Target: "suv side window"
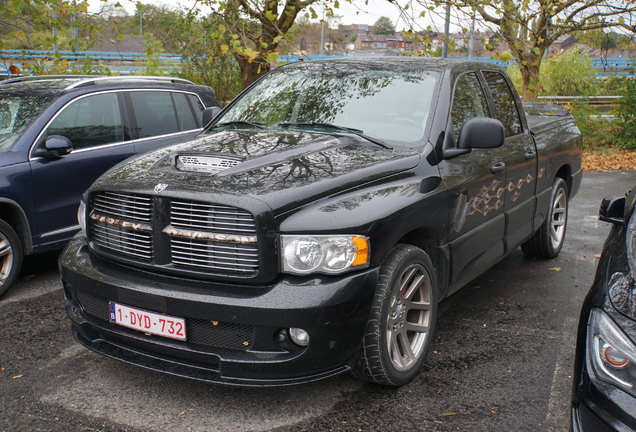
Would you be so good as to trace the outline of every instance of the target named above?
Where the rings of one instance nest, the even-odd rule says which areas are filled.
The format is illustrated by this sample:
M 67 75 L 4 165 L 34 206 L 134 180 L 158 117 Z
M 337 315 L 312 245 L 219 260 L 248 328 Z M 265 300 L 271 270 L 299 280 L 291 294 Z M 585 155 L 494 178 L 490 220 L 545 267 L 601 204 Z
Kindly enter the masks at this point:
M 480 117 L 490 117 L 486 98 L 476 73 L 469 73 L 461 76 L 456 83 L 451 114 L 454 134 L 456 139 L 459 137 L 459 133 L 465 122 L 473 118 Z
M 172 94 L 176 109 L 179 126 L 180 131 L 185 131 L 199 128 L 198 127 L 197 124 L 192 107 L 189 104 L 185 94 L 179 93 L 174 93 Z
M 195 116 L 194 111 L 184 93 L 161 91 L 138 91 L 136 92 L 130 92 L 130 96 L 136 120 L 137 138 L 144 138 L 181 132 L 198 128 L 200 123 Z
M 54 119 L 47 130 L 46 135 L 61 135 L 70 139 L 74 150 L 80 150 L 124 141 L 124 132 L 117 94 L 112 92 L 84 97 L 72 102 Z
M 483 72 L 484 76 L 493 96 L 497 117 L 503 124 L 506 132 L 506 136 L 513 136 L 521 133 L 522 131 L 520 118 L 515 101 L 509 86 L 504 76 L 500 73 L 489 71 L 491 72 Z
M 187 97 L 190 103 L 190 105 L 193 110 L 195 114 L 195 118 L 196 122 L 198 128 L 205 126 L 201 123 L 203 123 L 203 112 L 205 109 L 205 107 L 197 96 L 193 94 L 187 94 Z

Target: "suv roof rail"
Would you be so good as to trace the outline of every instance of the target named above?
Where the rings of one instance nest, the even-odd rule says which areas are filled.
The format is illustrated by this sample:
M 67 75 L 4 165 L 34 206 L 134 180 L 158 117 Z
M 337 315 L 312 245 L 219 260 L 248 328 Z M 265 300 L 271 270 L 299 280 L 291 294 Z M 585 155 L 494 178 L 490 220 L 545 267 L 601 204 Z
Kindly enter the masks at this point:
M 140 76 L 131 75 L 127 76 L 93 76 L 67 86 L 66 89 L 71 89 L 88 85 L 93 85 L 100 82 L 114 80 L 112 81 L 129 80 L 141 80 L 160 81 L 194 85 L 194 82 L 181 78 L 162 76 Z
M 22 82 L 29 81 L 50 80 L 55 79 L 73 79 L 78 80 L 93 77 L 95 77 L 90 75 L 36 75 L 34 76 L 24 76 L 7 79 L 0 82 L 0 84 L 9 84 Z

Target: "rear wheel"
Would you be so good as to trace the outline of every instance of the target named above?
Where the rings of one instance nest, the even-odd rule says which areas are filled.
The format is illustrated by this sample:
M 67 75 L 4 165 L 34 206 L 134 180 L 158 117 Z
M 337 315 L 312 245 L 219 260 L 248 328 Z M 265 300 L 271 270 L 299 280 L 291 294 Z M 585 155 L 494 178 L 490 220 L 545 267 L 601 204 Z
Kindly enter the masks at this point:
M 409 245 L 399 245 L 391 251 L 381 268 L 379 280 L 367 328 L 353 373 L 357 377 L 368 381 L 391 386 L 398 386 L 408 383 L 416 376 L 428 352 L 437 316 L 437 287 L 432 262 L 426 253 L 420 249 Z
M 568 210 L 568 190 L 565 181 L 560 178 L 556 178 L 553 184 L 551 198 L 551 205 L 546 219 L 539 230 L 527 241 L 521 246 L 524 253 L 528 256 L 542 258 L 554 258 L 559 254 L 564 242 L 567 224 Z
M 2 220 L 0 220 L 0 297 L 7 293 L 17 278 L 22 264 L 22 249 L 17 235 L 11 226 Z

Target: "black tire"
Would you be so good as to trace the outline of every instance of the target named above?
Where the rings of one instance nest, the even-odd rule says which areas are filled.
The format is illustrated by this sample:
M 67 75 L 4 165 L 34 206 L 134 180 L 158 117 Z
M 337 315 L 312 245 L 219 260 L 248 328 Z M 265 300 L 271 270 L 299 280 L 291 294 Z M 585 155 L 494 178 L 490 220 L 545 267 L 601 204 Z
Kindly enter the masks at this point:
M 569 202 L 567 185 L 563 179 L 557 177 L 553 184 L 549 211 L 546 219 L 540 228 L 529 240 L 522 244 L 521 249 L 527 256 L 539 258 L 554 258 L 559 255 L 564 242 L 567 225 L 568 211 Z
M 366 331 L 353 372 L 355 376 L 366 381 L 391 386 L 398 386 L 406 384 L 416 376 L 428 352 L 437 317 L 437 284 L 433 265 L 427 254 L 419 248 L 408 245 L 398 245 L 390 253 L 381 267 L 378 284 Z
M 4 221 L 0 219 L 0 298 L 7 293 L 14 283 L 18 276 L 21 268 L 23 258 L 21 245 L 18 236 L 12 227 Z

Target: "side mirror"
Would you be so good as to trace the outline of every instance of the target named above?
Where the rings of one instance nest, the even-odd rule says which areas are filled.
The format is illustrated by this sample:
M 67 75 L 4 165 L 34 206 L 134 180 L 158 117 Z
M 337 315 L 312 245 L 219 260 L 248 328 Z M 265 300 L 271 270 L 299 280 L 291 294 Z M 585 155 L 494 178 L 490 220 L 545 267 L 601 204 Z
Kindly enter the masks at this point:
M 615 224 L 625 224 L 625 217 L 624 217 L 626 198 L 624 197 L 605 197 L 602 202 L 599 211 L 599 219 L 602 221 L 609 222 Z
M 72 142 L 66 137 L 58 135 L 50 135 L 45 140 L 43 148 L 39 146 L 39 148 L 34 152 L 34 156 L 49 158 L 58 158 L 62 156 L 66 155 L 72 152 L 73 148 Z
M 203 125 L 204 127 L 208 125 L 222 110 L 222 108 L 215 106 L 211 107 L 209 107 L 205 109 L 204 109 L 202 117 Z
M 495 148 L 503 145 L 505 137 L 505 132 L 503 124 L 499 120 L 490 118 L 474 118 L 469 120 L 462 126 L 459 137 L 457 148 L 461 149 L 482 148 Z

